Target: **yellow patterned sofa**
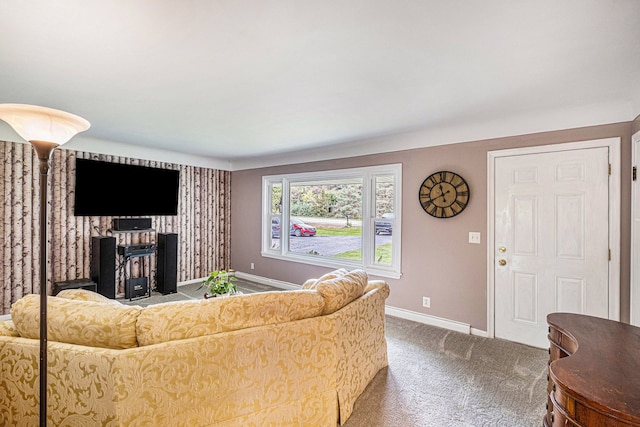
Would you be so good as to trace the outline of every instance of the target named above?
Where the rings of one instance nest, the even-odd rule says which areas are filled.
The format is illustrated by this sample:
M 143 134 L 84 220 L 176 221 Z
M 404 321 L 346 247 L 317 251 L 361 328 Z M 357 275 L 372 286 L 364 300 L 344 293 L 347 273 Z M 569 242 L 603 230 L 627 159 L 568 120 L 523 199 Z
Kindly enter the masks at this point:
M 386 282 L 369 280 L 363 271 L 337 270 L 318 279 L 307 281 L 300 290 L 255 293 L 222 298 L 163 303 L 144 307 L 124 305 L 85 290 L 66 290 L 48 300 L 48 425 L 59 426 L 333 426 L 344 423 L 350 417 L 355 401 L 378 371 L 388 364 L 384 325 L 384 304 L 390 290 Z M 0 426 L 32 426 L 38 423 L 39 295 L 28 295 L 13 304 L 10 321 L 0 322 Z

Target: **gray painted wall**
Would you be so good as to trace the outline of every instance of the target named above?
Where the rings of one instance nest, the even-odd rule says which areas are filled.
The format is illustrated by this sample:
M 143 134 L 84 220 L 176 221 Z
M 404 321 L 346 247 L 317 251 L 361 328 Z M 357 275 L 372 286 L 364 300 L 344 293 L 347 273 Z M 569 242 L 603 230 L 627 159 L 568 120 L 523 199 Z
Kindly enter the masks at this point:
M 630 215 L 631 122 L 613 124 L 454 144 L 332 160 L 231 172 L 231 266 L 238 271 L 301 285 L 307 278 L 316 277 L 332 269 L 260 257 L 261 213 L 261 179 L 262 175 L 315 171 L 396 163 L 403 163 L 402 252 L 402 279 L 385 279 L 391 285 L 391 294 L 386 303 L 391 306 L 465 323 L 479 330 L 487 330 L 487 265 L 486 237 L 487 221 L 487 151 L 615 137 L 621 137 L 621 182 L 622 195 L 621 218 L 621 320 L 629 322 Z M 471 187 L 471 200 L 465 211 L 456 217 L 444 220 L 432 218 L 423 211 L 417 200 L 418 187 L 431 172 L 446 169 L 460 173 Z M 468 243 L 468 231 L 481 231 L 482 243 L 478 245 Z M 422 296 L 431 297 L 431 308 L 422 308 Z M 388 136 L 388 143 L 393 144 L 395 136 Z M 250 271 L 250 263 L 255 263 L 255 269 Z

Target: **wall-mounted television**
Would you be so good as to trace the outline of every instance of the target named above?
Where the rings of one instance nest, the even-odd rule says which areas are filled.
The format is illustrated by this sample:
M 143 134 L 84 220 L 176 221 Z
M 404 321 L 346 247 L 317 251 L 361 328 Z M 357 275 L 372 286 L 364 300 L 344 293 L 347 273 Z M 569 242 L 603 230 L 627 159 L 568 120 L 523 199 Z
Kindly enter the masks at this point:
M 179 192 L 179 171 L 175 170 L 86 159 L 77 158 L 75 175 L 74 216 L 140 216 L 177 215 Z

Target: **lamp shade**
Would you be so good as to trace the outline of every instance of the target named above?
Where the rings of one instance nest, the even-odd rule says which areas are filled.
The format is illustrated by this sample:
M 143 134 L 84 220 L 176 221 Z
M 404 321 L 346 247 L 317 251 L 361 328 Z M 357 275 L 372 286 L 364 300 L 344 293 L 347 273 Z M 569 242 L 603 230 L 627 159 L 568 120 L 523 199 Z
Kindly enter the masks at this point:
M 61 145 L 67 142 L 78 133 L 86 130 L 90 127 L 90 123 L 86 120 L 78 116 L 62 111 L 45 107 L 21 104 L 0 104 L 0 119 L 6 122 L 23 138 L 27 141 L 41 141 L 53 143 Z

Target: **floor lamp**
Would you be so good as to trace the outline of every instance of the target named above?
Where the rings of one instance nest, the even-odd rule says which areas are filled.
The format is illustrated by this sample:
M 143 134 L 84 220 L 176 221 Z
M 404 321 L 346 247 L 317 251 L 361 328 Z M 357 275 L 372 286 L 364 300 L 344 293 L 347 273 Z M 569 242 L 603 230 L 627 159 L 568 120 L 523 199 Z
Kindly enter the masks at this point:
M 67 142 L 78 133 L 87 130 L 90 126 L 89 122 L 82 118 L 69 113 L 44 107 L 20 104 L 0 104 L 0 119 L 9 124 L 22 138 L 31 143 L 40 161 L 39 169 L 40 173 L 40 356 L 39 369 L 40 391 L 39 407 L 40 411 L 40 426 L 46 426 L 47 418 L 47 278 L 46 274 L 47 254 L 47 182 L 49 167 L 49 161 L 55 148 Z

